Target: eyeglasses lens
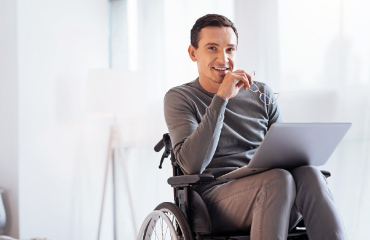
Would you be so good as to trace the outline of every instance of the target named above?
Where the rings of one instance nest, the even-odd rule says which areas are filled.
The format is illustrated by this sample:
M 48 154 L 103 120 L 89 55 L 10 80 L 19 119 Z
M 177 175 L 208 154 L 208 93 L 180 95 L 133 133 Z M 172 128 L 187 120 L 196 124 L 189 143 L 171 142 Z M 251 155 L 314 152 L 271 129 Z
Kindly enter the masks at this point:
M 249 89 L 254 92 L 256 92 L 260 89 L 254 84 L 252 84 Z
M 260 95 L 260 99 L 265 103 L 267 104 L 271 104 L 271 99 L 266 95 L 262 93 Z

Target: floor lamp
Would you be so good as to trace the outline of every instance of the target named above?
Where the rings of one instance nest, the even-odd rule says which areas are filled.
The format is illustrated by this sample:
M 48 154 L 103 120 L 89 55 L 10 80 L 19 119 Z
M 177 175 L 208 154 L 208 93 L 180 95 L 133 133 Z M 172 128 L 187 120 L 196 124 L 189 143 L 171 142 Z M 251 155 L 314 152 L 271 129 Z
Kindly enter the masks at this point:
M 145 108 L 141 105 L 145 105 L 145 101 L 138 99 L 138 91 L 142 88 L 140 79 L 138 73 L 113 69 L 95 69 L 89 71 L 87 85 L 87 102 L 86 106 L 88 113 L 96 115 L 114 118 L 115 123 L 111 126 L 109 139 L 103 190 L 98 233 L 97 239 L 100 240 L 100 237 L 108 179 L 109 169 L 112 169 L 113 196 L 113 217 L 114 227 L 113 225 L 114 240 L 117 240 L 117 158 L 120 156 L 122 160 L 122 168 L 126 189 L 126 193 L 128 198 L 131 211 L 131 219 L 133 224 L 135 235 L 137 234 L 134 211 L 133 207 L 131 194 L 129 186 L 125 154 L 121 139 L 120 128 L 116 122 L 118 118 L 136 118 L 145 115 Z M 136 101 L 133 106 L 132 101 Z

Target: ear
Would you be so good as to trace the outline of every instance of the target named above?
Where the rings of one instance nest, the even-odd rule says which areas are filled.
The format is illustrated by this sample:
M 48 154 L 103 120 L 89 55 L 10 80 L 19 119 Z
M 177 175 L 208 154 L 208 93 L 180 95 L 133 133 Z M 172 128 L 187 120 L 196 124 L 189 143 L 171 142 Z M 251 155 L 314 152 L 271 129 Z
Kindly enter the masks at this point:
M 190 57 L 193 62 L 196 62 L 197 61 L 196 54 L 196 50 L 193 45 L 190 45 L 188 49 L 188 52 Z

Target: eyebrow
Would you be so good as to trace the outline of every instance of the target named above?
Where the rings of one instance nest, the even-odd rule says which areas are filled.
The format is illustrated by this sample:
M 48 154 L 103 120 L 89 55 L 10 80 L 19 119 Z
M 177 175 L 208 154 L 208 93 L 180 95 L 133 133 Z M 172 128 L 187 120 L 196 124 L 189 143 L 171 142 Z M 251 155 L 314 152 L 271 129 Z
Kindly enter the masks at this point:
M 211 43 L 208 43 L 204 45 L 205 47 L 210 46 L 221 46 L 219 44 L 210 42 Z M 236 45 L 234 44 L 229 44 L 226 46 L 232 47 L 236 47 Z

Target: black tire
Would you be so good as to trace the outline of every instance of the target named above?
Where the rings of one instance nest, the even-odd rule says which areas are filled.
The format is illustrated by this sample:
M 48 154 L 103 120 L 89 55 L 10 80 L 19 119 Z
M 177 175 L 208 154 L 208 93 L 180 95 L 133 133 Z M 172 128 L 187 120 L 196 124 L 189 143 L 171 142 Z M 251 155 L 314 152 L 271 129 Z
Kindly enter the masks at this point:
M 175 229 L 178 234 L 178 238 L 182 240 L 193 240 L 193 235 L 189 225 L 187 219 L 183 213 L 178 206 L 170 202 L 164 202 L 160 204 L 153 210 L 161 210 L 161 211 L 166 213 L 170 212 L 173 216 L 176 221 L 177 225 L 178 223 L 179 228 Z

